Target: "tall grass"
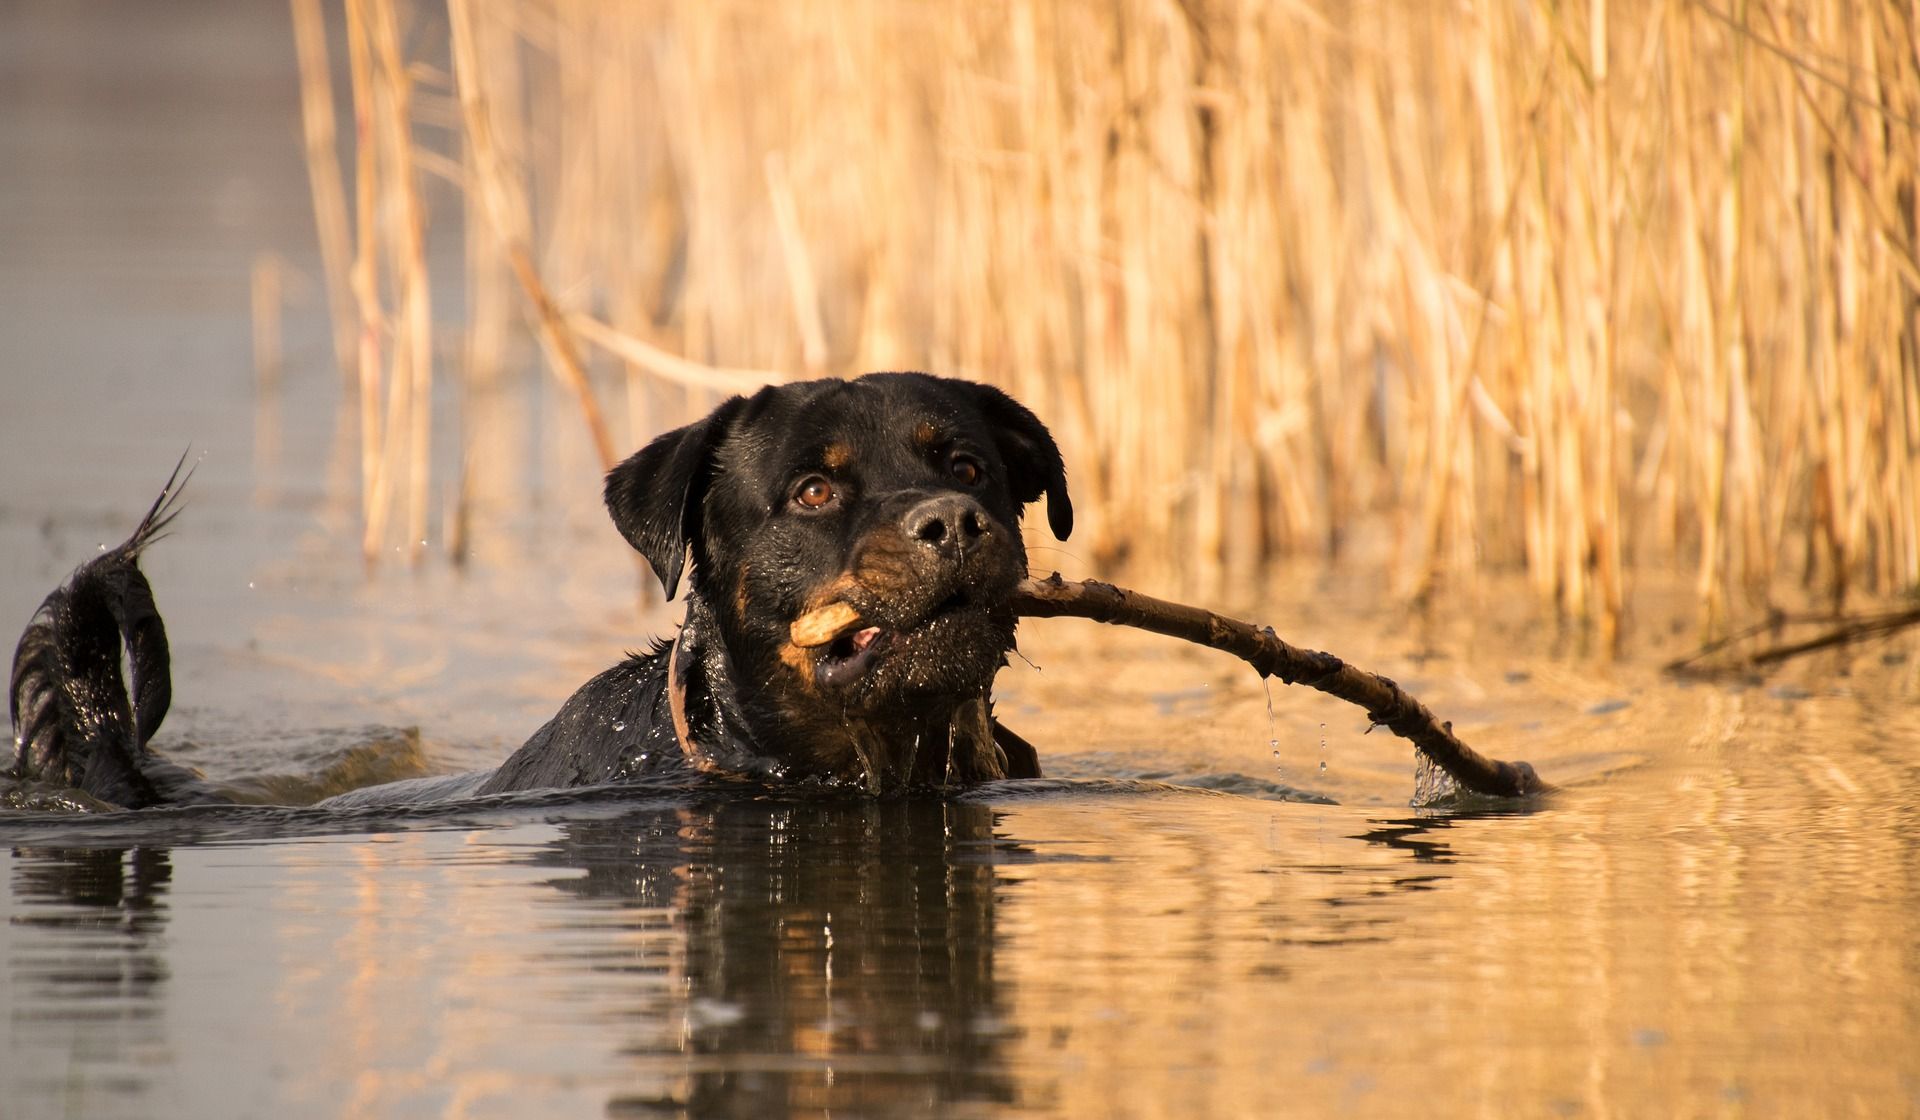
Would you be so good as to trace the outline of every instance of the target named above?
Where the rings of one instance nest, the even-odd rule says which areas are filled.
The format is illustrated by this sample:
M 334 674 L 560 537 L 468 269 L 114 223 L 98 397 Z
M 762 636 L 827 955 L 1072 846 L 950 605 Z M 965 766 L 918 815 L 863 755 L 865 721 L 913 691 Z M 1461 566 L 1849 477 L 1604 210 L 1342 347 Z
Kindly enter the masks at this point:
M 625 399 L 621 448 L 758 379 L 910 366 L 1001 383 L 1049 419 L 1067 449 L 1080 518 L 1076 571 L 1144 564 L 1210 587 L 1257 581 L 1263 561 L 1286 552 L 1344 555 L 1365 526 L 1381 526 L 1404 592 L 1418 594 L 1487 566 L 1522 566 L 1543 603 L 1613 631 L 1635 573 L 1681 566 L 1695 573 L 1707 624 L 1770 604 L 1800 581 L 1831 602 L 1920 586 L 1919 14 L 1881 0 L 1422 3 L 1409 0 L 823 3 L 451 2 L 420 11 L 403 61 L 391 37 L 393 0 L 345 0 L 357 105 L 357 354 L 345 355 L 364 389 L 369 549 L 378 545 L 403 442 L 419 438 L 430 378 L 409 149 L 459 141 L 469 237 L 469 366 L 497 365 L 514 321 L 525 320 L 602 431 L 596 399 Z M 457 92 L 459 112 L 404 120 L 412 75 Z M 324 245 L 336 208 L 317 168 Z

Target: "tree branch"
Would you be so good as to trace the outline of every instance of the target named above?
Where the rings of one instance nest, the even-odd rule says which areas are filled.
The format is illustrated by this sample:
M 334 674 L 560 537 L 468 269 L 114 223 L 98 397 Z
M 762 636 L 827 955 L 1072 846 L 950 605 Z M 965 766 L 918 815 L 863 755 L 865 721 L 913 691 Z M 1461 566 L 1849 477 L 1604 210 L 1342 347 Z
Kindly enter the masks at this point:
M 1677 676 L 1706 679 L 1729 674 L 1752 672 L 1809 653 L 1872 638 L 1888 636 L 1920 625 L 1920 607 L 1839 619 L 1820 619 L 1830 624 L 1828 628 L 1809 638 L 1769 645 L 1749 653 L 1718 656 L 1725 650 L 1753 640 L 1763 633 L 1777 634 L 1790 625 L 1804 624 L 1816 620 L 1777 615 L 1740 632 L 1706 644 L 1692 653 L 1668 663 L 1664 671 Z
M 1484 757 L 1456 738 L 1450 727 L 1391 680 L 1357 668 L 1328 653 L 1299 649 L 1279 639 L 1272 630 L 1190 606 L 1169 602 L 1097 581 L 1066 581 L 1056 573 L 1048 579 L 1022 581 L 1013 601 L 1019 615 L 1034 617 L 1078 617 L 1160 633 L 1230 653 L 1250 663 L 1263 677 L 1277 677 L 1287 684 L 1302 684 L 1365 708 L 1371 721 L 1410 741 L 1465 789 L 1486 796 L 1531 797 L 1553 790 L 1527 762 L 1507 762 Z

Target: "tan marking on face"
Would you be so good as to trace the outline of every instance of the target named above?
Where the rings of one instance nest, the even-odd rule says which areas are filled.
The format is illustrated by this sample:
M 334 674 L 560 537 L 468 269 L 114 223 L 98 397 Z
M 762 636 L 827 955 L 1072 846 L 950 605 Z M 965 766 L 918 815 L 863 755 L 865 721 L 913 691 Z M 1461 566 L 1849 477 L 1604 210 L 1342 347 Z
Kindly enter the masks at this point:
M 853 449 L 849 444 L 842 442 L 836 442 L 826 446 L 822 453 L 822 462 L 829 470 L 841 470 L 853 461 Z
M 794 673 L 803 690 L 810 692 L 814 691 L 815 681 L 812 652 L 788 642 L 781 645 L 778 654 L 778 659 Z
M 930 448 L 941 440 L 941 432 L 931 422 L 921 421 L 916 426 L 913 433 L 914 441 L 923 448 Z
M 743 619 L 748 616 L 750 599 L 748 582 L 748 578 L 750 569 L 748 565 L 742 564 L 737 582 L 734 600 L 734 605 L 736 612 L 736 618 Z

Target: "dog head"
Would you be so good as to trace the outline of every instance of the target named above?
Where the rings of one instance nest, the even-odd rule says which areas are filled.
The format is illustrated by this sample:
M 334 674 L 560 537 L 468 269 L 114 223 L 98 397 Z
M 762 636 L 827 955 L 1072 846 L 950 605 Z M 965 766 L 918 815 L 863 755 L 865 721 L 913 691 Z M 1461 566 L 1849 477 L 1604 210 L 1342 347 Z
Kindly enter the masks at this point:
M 1060 453 L 1043 424 L 1027 409 L 994 387 L 920 374 L 877 374 L 850 381 L 829 380 L 776 386 L 726 401 L 707 418 L 661 436 L 609 474 L 606 495 L 613 522 L 650 564 L 671 597 L 692 554 L 691 591 L 718 622 L 757 740 L 803 770 L 845 775 L 861 752 L 848 739 L 918 737 L 963 703 L 984 698 L 1014 639 L 1013 589 L 1027 571 L 1019 514 L 1044 494 L 1050 529 L 1064 540 L 1073 522 Z M 841 625 L 817 646 L 795 644 L 793 622 L 829 604 L 841 604 Z M 903 776 L 915 769 L 910 755 L 882 767 Z M 882 751 L 910 751 L 911 745 L 883 742 Z

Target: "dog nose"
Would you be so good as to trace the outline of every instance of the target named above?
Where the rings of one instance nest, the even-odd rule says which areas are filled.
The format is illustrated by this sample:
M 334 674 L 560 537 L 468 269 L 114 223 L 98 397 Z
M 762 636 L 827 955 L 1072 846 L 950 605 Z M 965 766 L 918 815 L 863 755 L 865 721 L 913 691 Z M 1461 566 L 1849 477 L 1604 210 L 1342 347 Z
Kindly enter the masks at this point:
M 924 500 L 910 508 L 904 515 L 902 525 L 907 536 L 937 551 L 959 558 L 965 557 L 990 535 L 989 520 L 984 510 L 975 499 L 963 494 L 946 494 Z

